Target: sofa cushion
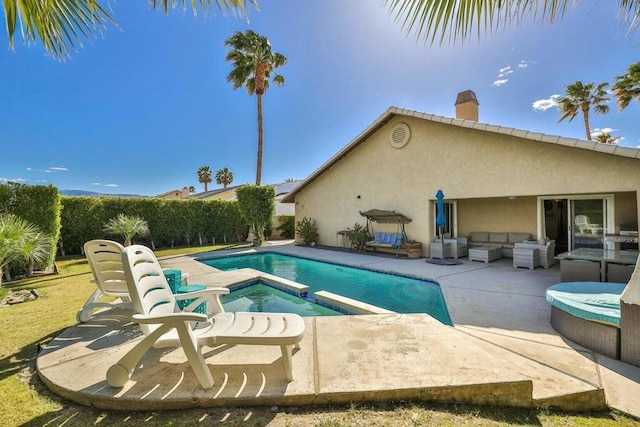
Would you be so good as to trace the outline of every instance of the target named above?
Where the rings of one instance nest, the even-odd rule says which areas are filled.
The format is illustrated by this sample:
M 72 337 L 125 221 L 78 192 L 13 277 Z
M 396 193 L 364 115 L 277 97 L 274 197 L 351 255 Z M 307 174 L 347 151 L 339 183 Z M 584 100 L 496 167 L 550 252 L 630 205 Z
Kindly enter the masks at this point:
M 472 232 L 470 237 L 470 241 L 473 242 L 488 242 L 489 240 L 489 232 Z
M 494 243 L 507 243 L 508 241 L 508 233 L 499 233 L 491 232 L 489 235 L 489 242 Z
M 517 243 L 525 241 L 523 240 L 527 240 L 531 237 L 530 233 L 519 233 L 513 232 L 515 233 L 507 233 L 509 234 L 508 239 L 508 241 L 512 243 Z

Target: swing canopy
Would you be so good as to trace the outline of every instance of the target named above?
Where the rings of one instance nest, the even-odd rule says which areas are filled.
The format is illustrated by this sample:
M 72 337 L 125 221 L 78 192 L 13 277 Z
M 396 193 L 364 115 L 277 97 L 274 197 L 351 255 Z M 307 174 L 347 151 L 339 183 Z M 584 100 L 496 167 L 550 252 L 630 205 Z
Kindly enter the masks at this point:
M 411 222 L 412 220 L 406 216 L 401 213 L 395 211 L 376 209 L 371 209 L 363 212 L 359 211 L 360 215 L 367 218 L 368 221 L 376 222 L 380 223 L 397 224 L 406 224 Z

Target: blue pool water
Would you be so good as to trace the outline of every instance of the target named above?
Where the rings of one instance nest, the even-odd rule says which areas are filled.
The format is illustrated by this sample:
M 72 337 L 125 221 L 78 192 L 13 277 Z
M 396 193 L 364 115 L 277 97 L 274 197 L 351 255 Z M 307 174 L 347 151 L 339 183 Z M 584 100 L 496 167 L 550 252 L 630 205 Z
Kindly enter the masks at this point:
M 258 312 L 279 312 L 294 313 L 304 316 L 336 316 L 342 314 L 329 308 L 321 306 L 312 302 L 260 283 L 256 283 L 246 287 L 233 291 L 229 294 L 221 296 L 221 301 L 226 311 L 235 312 L 241 311 Z
M 272 253 L 262 253 L 200 260 L 204 263 L 220 270 L 229 270 L 243 268 L 251 268 L 301 283 L 310 286 L 309 294 L 324 290 L 400 313 L 427 313 L 445 324 L 452 325 L 440 287 L 434 282 L 389 274 L 291 256 Z

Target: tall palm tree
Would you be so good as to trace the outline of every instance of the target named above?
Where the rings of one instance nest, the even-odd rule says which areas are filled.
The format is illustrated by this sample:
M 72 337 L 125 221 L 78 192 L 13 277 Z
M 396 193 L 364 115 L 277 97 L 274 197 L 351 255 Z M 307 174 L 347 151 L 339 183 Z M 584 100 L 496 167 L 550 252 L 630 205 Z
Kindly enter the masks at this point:
M 625 109 L 634 98 L 640 103 L 640 62 L 637 62 L 629 66 L 626 74 L 616 77 L 613 87 L 613 95 L 617 98 L 619 111 Z
M 198 169 L 197 173 L 198 177 L 198 181 L 203 184 L 204 184 L 205 189 L 204 190 L 206 193 L 208 190 L 208 184 L 212 182 L 212 172 L 209 166 L 202 166 Z
M 227 186 L 233 182 L 234 176 L 232 172 L 226 167 L 222 168 L 224 169 L 219 169 L 216 174 L 216 183 L 219 185 L 223 185 L 225 189 Z
M 108 22 L 117 25 L 107 11 L 108 7 L 102 7 L 108 0 L 58 0 L 54 1 L 32 0 L 0 0 L 4 8 L 9 45 L 13 49 L 16 30 L 20 26 L 20 34 L 26 43 L 33 43 L 40 40 L 46 52 L 53 57 L 61 60 L 69 55 L 70 48 L 74 49 L 78 46 L 82 46 L 83 39 L 102 31 Z M 248 3 L 257 8 L 257 0 L 200 0 L 196 1 L 189 1 L 195 14 L 199 7 L 205 11 L 213 9 L 215 2 L 216 7 L 224 11 L 230 11 L 239 16 L 246 16 Z M 148 0 L 149 6 L 154 9 L 161 9 L 166 13 L 178 4 L 185 8 L 187 0 Z
M 269 87 L 270 79 L 275 85 L 284 85 L 284 76 L 276 74 L 271 75 L 274 70 L 287 63 L 287 58 L 280 53 L 274 53 L 267 38 L 250 30 L 243 32 L 236 32 L 223 43 L 232 49 L 227 53 L 226 60 L 233 63 L 233 68 L 227 77 L 227 81 L 232 83 L 234 90 L 244 86 L 250 96 L 257 95 L 258 129 L 258 146 L 256 176 L 256 186 L 261 184 L 263 145 L 262 97 Z
M 447 39 L 451 42 L 458 40 L 463 41 L 475 33 L 479 38 L 482 32 L 491 33 L 510 24 L 522 22 L 525 17 L 531 16 L 534 22 L 545 22 L 552 23 L 562 17 L 569 6 L 579 2 L 579 0 L 463 0 L 384 0 L 384 4 L 388 6 L 390 14 L 395 15 L 395 20 L 402 23 L 403 28 L 409 33 L 414 32 L 417 39 L 422 39 L 426 42 L 433 43 L 437 40 L 441 43 Z M 618 0 L 619 16 L 633 29 L 637 29 L 640 18 L 640 0 Z
M 592 140 L 591 136 L 589 120 L 589 112 L 592 108 L 596 114 L 601 115 L 605 114 L 610 110 L 607 104 L 609 100 L 606 89 L 609 83 L 601 83 L 595 87 L 595 83 L 584 84 L 578 80 L 574 83 L 566 86 L 565 91 L 565 95 L 557 100 L 561 116 L 558 122 L 568 118 L 570 122 L 581 111 L 583 114 L 587 139 Z

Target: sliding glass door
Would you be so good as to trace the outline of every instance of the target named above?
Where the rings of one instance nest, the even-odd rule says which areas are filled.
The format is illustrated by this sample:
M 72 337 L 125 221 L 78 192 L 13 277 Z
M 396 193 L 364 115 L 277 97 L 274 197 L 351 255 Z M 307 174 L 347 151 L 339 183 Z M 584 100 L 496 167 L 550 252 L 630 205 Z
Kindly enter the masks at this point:
M 589 248 L 604 248 L 604 235 L 607 228 L 607 201 L 603 198 L 597 198 L 593 199 L 578 199 L 570 200 L 570 220 L 572 221 L 569 238 L 571 243 L 571 248 L 575 249 L 584 247 Z
M 539 197 L 538 237 L 546 237 L 556 240 L 558 252 L 580 248 L 605 248 L 604 235 L 614 229 L 614 195 L 573 196 L 559 195 L 552 197 Z

